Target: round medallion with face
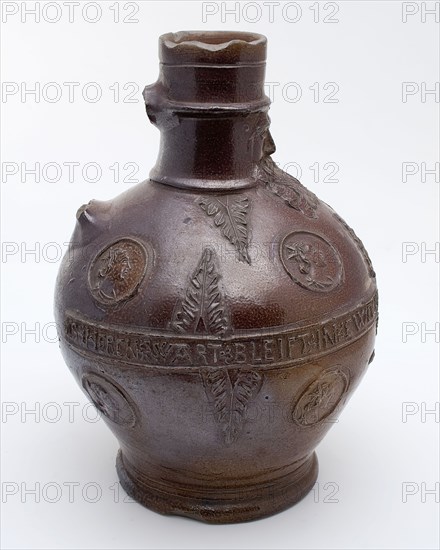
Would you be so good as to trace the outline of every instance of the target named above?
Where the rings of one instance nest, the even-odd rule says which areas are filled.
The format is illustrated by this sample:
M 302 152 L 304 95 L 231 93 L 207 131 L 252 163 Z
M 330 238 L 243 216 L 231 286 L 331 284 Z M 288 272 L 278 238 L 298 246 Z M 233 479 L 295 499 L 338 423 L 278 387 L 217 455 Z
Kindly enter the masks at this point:
M 145 274 L 148 262 L 148 254 L 144 246 L 135 240 L 126 238 L 118 241 L 108 246 L 96 256 L 89 269 L 89 287 L 94 298 L 99 302 L 106 305 L 113 305 L 130 298 L 135 294 Z
M 337 367 L 332 367 L 325 370 L 306 388 L 293 408 L 292 415 L 294 421 L 304 427 L 315 425 L 329 418 L 343 402 L 343 398 L 348 389 L 349 381 L 346 373 Z
M 343 267 L 341 258 L 335 247 L 322 237 L 316 234 L 305 231 L 297 231 L 289 234 L 284 238 L 281 244 L 280 254 L 283 265 L 290 277 L 300 286 L 309 290 L 321 292 L 328 292 L 336 288 L 343 281 Z
M 114 383 L 103 376 L 93 373 L 89 373 L 84 375 L 82 382 L 84 388 L 92 401 L 99 411 L 114 423 L 131 427 L 135 425 L 136 419 L 135 408 L 121 388 L 117 387 Z

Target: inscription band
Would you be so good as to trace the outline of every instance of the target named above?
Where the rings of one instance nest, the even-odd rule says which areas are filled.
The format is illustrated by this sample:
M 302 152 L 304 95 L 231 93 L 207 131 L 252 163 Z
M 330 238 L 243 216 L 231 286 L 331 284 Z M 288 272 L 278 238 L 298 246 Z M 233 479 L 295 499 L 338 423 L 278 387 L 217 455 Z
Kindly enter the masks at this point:
M 376 293 L 372 299 L 349 312 L 321 323 L 300 327 L 296 326 L 276 327 L 259 331 L 243 331 L 222 339 L 207 335 L 179 335 L 169 332 L 157 330 L 126 327 L 95 322 L 75 312 L 67 311 L 64 324 L 64 335 L 68 344 L 82 354 L 101 357 L 135 366 L 198 368 L 202 366 L 210 366 L 214 367 L 248 365 L 265 368 L 270 368 L 304 362 L 305 360 L 322 356 L 341 348 L 358 339 L 374 325 L 377 319 L 378 303 Z

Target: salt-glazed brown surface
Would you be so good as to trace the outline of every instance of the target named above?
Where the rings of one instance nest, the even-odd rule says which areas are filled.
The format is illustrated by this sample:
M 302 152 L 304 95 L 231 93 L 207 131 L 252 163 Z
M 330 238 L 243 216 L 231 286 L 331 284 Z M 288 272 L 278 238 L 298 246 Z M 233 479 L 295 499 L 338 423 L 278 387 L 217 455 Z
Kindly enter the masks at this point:
M 338 417 L 372 360 L 377 320 L 377 295 L 374 269 L 360 240 L 340 216 L 292 177 L 278 168 L 270 156 L 276 150 L 269 131 L 268 100 L 263 89 L 267 40 L 261 35 L 236 32 L 181 32 L 160 37 L 160 77 L 143 91 L 149 120 L 162 132 L 159 157 L 149 179 L 110 201 L 92 201 L 79 209 L 70 248 L 63 261 L 56 286 L 55 311 L 62 353 L 77 382 L 99 410 L 121 444 L 116 467 L 123 487 L 136 500 L 157 512 L 182 515 L 213 523 L 249 521 L 284 510 L 305 496 L 317 479 L 318 467 L 314 449 Z

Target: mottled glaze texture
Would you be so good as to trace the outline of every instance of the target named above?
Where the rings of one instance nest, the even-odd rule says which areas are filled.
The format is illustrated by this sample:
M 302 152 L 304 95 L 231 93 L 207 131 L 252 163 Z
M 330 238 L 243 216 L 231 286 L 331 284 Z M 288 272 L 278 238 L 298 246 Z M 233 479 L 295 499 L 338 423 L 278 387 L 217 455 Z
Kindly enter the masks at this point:
M 268 100 L 263 91 L 267 39 L 257 34 L 229 32 L 183 32 L 160 37 L 160 78 L 144 91 L 147 115 L 162 133 L 159 157 L 149 179 L 110 201 L 92 201 L 79 209 L 71 246 L 63 261 L 57 281 L 55 311 L 62 353 L 78 384 L 103 414 L 104 419 L 121 444 L 116 467 L 124 489 L 142 504 L 161 513 L 178 514 L 213 523 L 249 521 L 281 511 L 304 497 L 316 481 L 318 470 L 314 449 L 338 417 L 372 360 L 377 321 L 377 291 L 374 271 L 364 246 L 344 221 L 326 204 L 274 164 L 271 156 L 276 149 L 269 131 Z

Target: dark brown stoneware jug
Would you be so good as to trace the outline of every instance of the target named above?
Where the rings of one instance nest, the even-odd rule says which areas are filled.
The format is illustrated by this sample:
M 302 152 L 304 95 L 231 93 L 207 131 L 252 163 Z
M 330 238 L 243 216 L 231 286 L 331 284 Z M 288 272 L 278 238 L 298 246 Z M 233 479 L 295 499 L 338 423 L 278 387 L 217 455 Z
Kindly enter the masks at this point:
M 136 500 L 157 512 L 182 515 L 214 523 L 248 521 L 285 509 L 305 496 L 317 479 L 318 467 L 314 450 L 333 423 L 372 361 L 377 319 L 377 295 L 375 275 L 365 248 L 349 226 L 327 205 L 276 166 L 270 155 L 276 150 L 269 131 L 268 100 L 264 93 L 266 38 L 260 35 L 236 32 L 181 32 L 160 37 L 160 80 L 144 89 L 147 116 L 161 131 L 160 155 L 149 179 L 109 202 L 92 201 L 79 209 L 72 244 L 62 264 L 57 282 L 55 310 L 62 352 L 70 369 L 85 393 L 92 400 L 121 444 L 116 466 L 123 488 Z

